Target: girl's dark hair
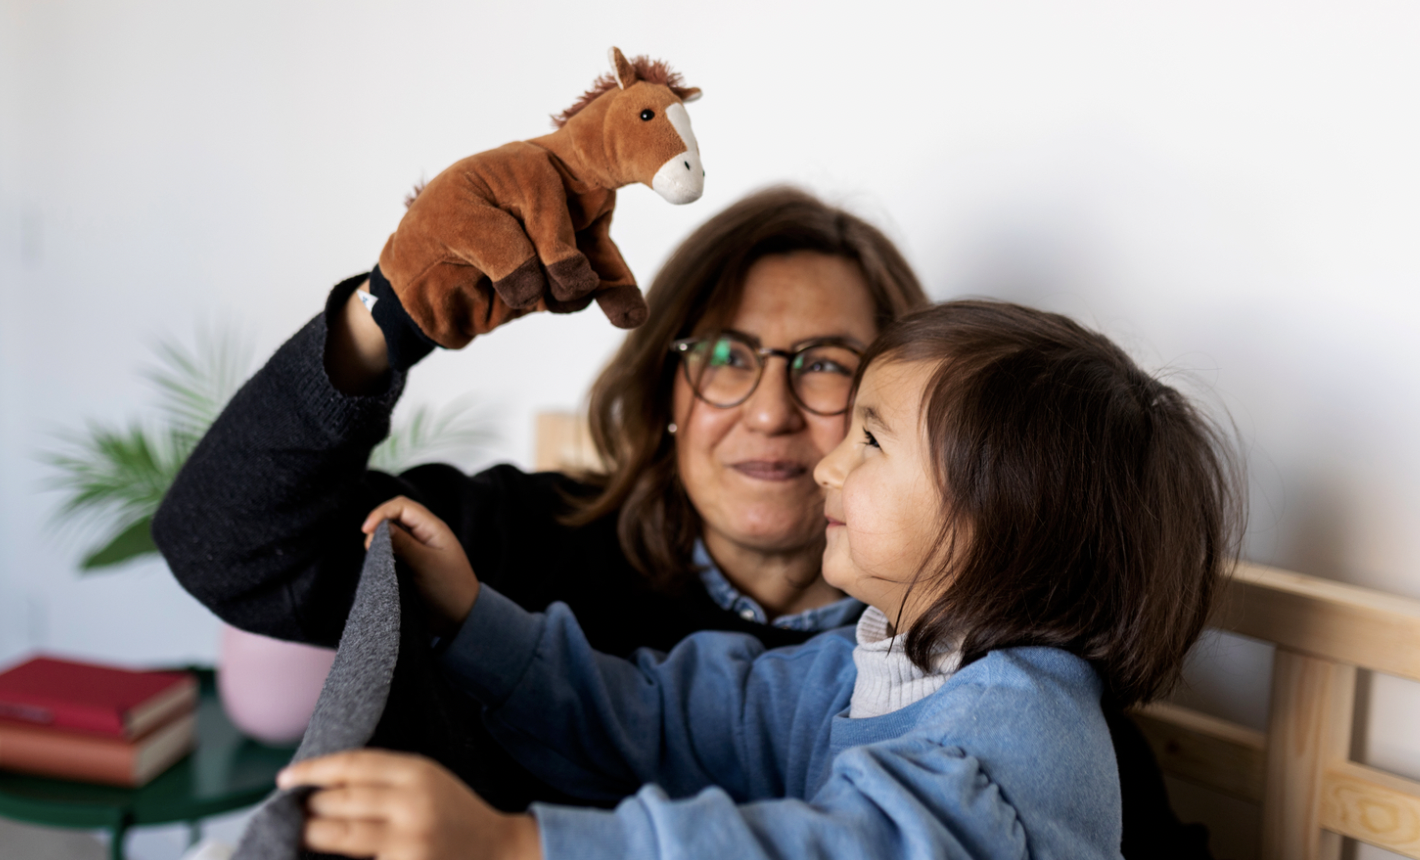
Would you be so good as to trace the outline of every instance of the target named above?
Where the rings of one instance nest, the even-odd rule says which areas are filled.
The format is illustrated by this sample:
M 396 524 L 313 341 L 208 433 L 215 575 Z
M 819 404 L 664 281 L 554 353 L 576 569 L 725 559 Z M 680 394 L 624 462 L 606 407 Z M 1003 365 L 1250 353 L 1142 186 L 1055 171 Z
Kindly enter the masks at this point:
M 960 642 L 967 663 L 997 648 L 1050 645 L 1076 654 L 1094 664 L 1115 703 L 1125 706 L 1159 697 L 1177 680 L 1185 654 L 1202 629 L 1219 586 L 1235 562 L 1244 516 L 1240 467 L 1226 434 L 1178 391 L 1144 372 L 1110 340 L 1062 316 L 999 301 L 953 301 L 910 315 L 887 328 L 867 353 L 858 374 L 875 362 L 931 362 L 935 367 L 922 399 L 923 428 L 945 515 L 937 552 L 911 587 L 937 595 L 909 628 L 906 654 L 925 670 L 937 651 Z
M 673 380 L 678 364 L 669 351 L 673 340 L 727 325 L 738 309 L 746 275 L 754 262 L 771 255 L 810 250 L 855 262 L 869 291 L 879 329 L 904 313 L 927 305 L 927 298 L 913 272 L 892 242 L 877 228 L 802 191 L 787 187 L 775 187 L 752 194 L 713 217 L 690 235 L 663 265 L 646 295 L 649 313 L 647 322 L 630 333 L 590 391 L 590 433 L 605 470 L 582 476 L 596 487 L 594 494 L 568 499 L 573 508 L 563 521 L 578 526 L 615 513 L 620 544 L 628 560 L 657 587 L 675 588 L 692 576 L 691 556 L 701 523 L 678 478 L 673 441 L 666 428 L 671 419 Z

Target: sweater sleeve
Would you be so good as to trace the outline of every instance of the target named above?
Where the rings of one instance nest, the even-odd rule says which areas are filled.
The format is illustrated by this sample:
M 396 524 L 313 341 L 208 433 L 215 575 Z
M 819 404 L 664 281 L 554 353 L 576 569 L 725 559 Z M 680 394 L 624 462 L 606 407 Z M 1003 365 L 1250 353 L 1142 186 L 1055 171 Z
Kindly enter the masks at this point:
M 441 659 L 453 683 L 483 703 L 490 730 L 528 769 L 579 797 L 614 801 L 653 781 L 675 796 L 685 796 L 715 784 L 738 800 L 782 796 L 790 784 L 802 784 L 810 763 L 802 737 L 827 729 L 833 715 L 845 708 L 852 685 L 851 646 L 843 645 L 836 659 L 824 653 L 834 634 L 768 653 L 757 639 L 747 634 L 703 631 L 685 639 L 667 654 L 643 648 L 628 660 L 594 651 L 565 604 L 552 604 L 545 613 L 528 613 L 487 585 Z M 815 702 L 804 708 L 799 700 L 807 677 L 815 678 Z
M 334 646 L 348 611 L 363 556 L 359 522 L 377 503 L 402 491 L 418 495 L 396 478 L 366 469 L 369 452 L 388 432 L 390 414 L 403 386 L 403 374 L 395 372 L 383 393 L 360 397 L 344 395 L 332 386 L 323 368 L 328 316 L 341 308 L 364 275 L 343 282 L 331 292 L 326 311 L 298 331 L 236 394 L 184 464 L 153 520 L 153 537 L 181 585 L 232 625 L 274 637 Z
M 990 860 L 1031 857 L 1082 860 L 1113 860 L 1118 856 L 1101 850 L 1080 854 L 1028 849 L 1027 834 L 1016 812 L 975 759 L 959 750 L 919 741 L 914 744 L 856 748 L 837 757 L 829 782 L 810 800 L 786 798 L 738 804 L 724 790 L 712 786 L 689 798 L 673 799 L 658 786 L 648 785 L 610 811 L 537 804 L 533 806 L 545 860 L 639 857 L 651 860 L 696 860 L 806 858 L 821 860 L 894 860 L 906 857 Z

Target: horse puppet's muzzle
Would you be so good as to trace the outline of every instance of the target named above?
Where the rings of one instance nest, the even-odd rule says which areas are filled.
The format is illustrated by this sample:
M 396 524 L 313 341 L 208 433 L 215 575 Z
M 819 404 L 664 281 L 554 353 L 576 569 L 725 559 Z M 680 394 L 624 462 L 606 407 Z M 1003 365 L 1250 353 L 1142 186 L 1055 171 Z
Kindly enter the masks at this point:
M 697 141 L 691 128 L 688 114 L 682 104 L 676 103 L 666 108 L 666 116 L 686 146 L 684 151 L 666 161 L 657 171 L 652 180 L 651 187 L 668 202 L 678 205 L 689 203 L 699 199 L 703 193 L 705 173 L 700 158 Z

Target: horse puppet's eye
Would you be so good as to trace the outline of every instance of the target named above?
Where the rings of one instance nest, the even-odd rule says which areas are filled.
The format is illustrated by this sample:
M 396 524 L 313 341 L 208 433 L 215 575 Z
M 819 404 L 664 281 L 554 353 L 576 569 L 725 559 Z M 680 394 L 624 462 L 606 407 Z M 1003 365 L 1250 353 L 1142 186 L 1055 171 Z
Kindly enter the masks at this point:
M 654 111 L 648 108 L 640 112 L 640 119 L 644 121 L 648 121 L 654 118 L 655 114 Z

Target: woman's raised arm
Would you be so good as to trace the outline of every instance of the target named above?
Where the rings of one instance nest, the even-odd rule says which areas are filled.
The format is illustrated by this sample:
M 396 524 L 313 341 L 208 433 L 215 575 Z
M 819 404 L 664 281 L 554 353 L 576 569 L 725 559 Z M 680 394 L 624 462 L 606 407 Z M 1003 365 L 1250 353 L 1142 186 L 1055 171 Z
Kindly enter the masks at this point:
M 322 313 L 297 332 L 236 394 L 185 463 L 154 518 L 152 535 L 180 584 L 223 619 L 246 630 L 285 639 L 330 645 L 338 641 L 364 554 L 359 524 L 367 512 L 382 500 L 401 493 L 419 499 L 425 494 L 404 480 L 366 469 L 370 450 L 388 434 L 390 414 L 403 389 L 404 373 L 380 369 L 374 337 L 347 319 L 362 274 L 334 288 Z M 334 386 L 327 370 L 328 362 L 346 382 L 364 393 L 348 395 Z

